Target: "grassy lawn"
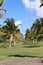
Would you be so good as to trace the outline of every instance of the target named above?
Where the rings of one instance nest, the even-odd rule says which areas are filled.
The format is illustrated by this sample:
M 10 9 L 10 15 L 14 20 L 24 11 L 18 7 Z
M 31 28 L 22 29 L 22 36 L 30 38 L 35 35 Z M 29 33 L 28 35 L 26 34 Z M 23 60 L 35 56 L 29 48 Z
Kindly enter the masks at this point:
M 25 45 L 16 45 L 15 47 L 7 48 L 0 48 L 0 60 L 8 59 L 14 57 L 32 57 L 32 58 L 36 57 L 43 58 L 43 45 L 41 43 L 38 45 L 42 45 L 39 47 L 29 47 Z

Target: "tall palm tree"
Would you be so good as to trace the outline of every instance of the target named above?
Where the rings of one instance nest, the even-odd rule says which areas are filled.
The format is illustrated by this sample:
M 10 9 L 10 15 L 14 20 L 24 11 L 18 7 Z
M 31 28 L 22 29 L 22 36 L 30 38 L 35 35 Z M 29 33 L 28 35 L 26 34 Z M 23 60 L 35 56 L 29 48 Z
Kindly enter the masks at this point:
M 37 39 L 43 35 L 43 18 L 39 18 L 41 19 L 36 19 L 35 24 L 34 22 L 31 28 L 34 32 Z
M 36 19 L 31 28 L 37 36 L 38 33 L 39 35 L 40 25 L 40 20 L 38 19 Z
M 42 37 L 43 37 L 43 18 L 40 18 L 40 29 L 39 36 Z
M 41 21 L 38 19 L 36 19 L 31 28 L 33 31 L 33 32 L 35 35 L 36 42 L 37 42 L 39 33 L 40 33 L 40 27 Z
M 3 27 L 4 31 L 5 29 L 5 33 L 7 33 L 10 37 L 10 46 L 11 48 L 11 44 L 13 41 L 15 46 L 15 36 L 18 26 L 15 26 L 14 21 L 14 19 L 12 18 L 10 19 L 8 18 L 3 22 L 6 23 Z
M 28 28 L 26 31 L 25 37 L 26 41 L 29 41 L 34 43 L 34 39 L 35 35 L 32 29 L 29 30 Z
M 29 32 L 30 32 L 29 29 L 27 29 L 25 35 L 25 39 L 28 40 Z

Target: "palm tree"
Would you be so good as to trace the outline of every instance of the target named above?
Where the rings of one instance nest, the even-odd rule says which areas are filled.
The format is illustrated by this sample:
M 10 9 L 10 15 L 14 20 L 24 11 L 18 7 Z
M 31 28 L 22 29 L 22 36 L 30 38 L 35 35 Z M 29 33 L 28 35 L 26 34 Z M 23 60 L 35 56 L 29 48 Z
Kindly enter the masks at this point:
M 30 29 L 27 29 L 25 35 L 25 39 L 28 40 L 29 30 Z
M 40 29 L 38 37 L 39 35 L 39 37 L 43 37 L 43 18 L 40 18 Z
M 36 19 L 31 28 L 33 31 L 36 42 L 37 42 L 38 36 L 40 32 L 40 20 L 38 19 Z
M 41 4 L 40 7 L 42 7 L 43 5 L 43 0 L 40 0 Z
M 25 37 L 26 41 L 29 41 L 34 43 L 34 39 L 35 35 L 32 29 L 29 30 L 28 28 L 26 31 Z
M 0 0 L 0 6 L 2 6 L 2 5 L 4 1 L 5 0 Z
M 37 36 L 37 34 L 39 34 L 40 29 L 40 25 L 41 21 L 38 19 L 36 19 L 31 28 Z
M 13 42 L 15 46 L 15 36 L 18 26 L 15 26 L 14 21 L 14 19 L 12 18 L 10 19 L 8 18 L 3 22 L 6 23 L 3 27 L 3 28 L 5 31 L 5 33 L 8 33 L 6 34 L 10 36 L 10 48 L 11 46 L 12 41 Z
M 43 18 L 39 18 L 41 19 L 36 19 L 36 20 L 33 24 L 31 28 L 34 32 L 37 39 L 41 36 L 43 35 Z

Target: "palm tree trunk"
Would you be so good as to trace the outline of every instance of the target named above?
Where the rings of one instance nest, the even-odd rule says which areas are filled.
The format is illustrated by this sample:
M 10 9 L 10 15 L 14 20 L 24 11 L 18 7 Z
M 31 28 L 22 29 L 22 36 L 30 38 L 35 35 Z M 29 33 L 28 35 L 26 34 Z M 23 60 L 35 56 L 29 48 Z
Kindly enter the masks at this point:
M 33 42 L 34 44 L 34 39 Z
M 11 46 L 11 41 L 9 46 L 10 48 Z
M 10 34 L 10 46 L 9 47 L 13 46 L 12 45 L 13 38 L 13 34 Z
M 15 36 L 14 38 L 14 47 L 15 45 Z

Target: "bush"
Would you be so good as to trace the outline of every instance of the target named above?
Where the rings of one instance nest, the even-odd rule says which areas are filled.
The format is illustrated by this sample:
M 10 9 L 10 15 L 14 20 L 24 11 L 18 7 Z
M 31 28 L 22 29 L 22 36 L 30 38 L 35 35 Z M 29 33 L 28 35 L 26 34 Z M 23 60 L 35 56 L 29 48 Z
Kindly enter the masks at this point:
M 7 43 L 0 43 L 0 48 L 5 48 L 9 47 L 9 44 Z

